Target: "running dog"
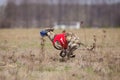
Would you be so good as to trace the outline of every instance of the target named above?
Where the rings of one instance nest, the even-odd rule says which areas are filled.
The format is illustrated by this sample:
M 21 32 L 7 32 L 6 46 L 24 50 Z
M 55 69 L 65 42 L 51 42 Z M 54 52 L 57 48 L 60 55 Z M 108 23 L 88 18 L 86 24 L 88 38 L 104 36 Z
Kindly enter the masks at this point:
M 79 36 L 78 38 L 75 34 L 68 32 L 68 33 L 64 31 L 63 32 L 59 34 L 55 34 L 54 31 L 54 29 L 52 28 L 47 28 L 45 29 L 41 31 L 40 30 L 40 35 L 43 37 L 47 36 L 51 41 L 53 44 L 54 48 L 58 49 L 56 50 L 61 50 L 60 55 L 61 57 L 65 57 L 67 55 L 68 60 L 70 58 L 72 58 L 76 56 L 72 53 L 81 46 L 79 45 L 84 45 L 80 42 L 79 38 Z

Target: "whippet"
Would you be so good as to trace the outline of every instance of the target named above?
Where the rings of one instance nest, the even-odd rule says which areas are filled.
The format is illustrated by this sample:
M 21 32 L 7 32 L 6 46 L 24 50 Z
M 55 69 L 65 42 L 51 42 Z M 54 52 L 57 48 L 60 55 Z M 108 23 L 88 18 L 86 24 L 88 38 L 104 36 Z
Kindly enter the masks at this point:
M 52 28 L 48 28 L 43 30 L 40 32 L 40 34 L 42 37 L 46 36 L 52 41 L 54 48 L 58 49 L 56 50 L 61 50 L 60 55 L 61 57 L 65 57 L 67 54 L 68 59 L 71 58 L 72 58 L 76 56 L 72 53 L 81 46 L 79 45 L 84 45 L 80 42 L 79 38 L 79 36 L 78 38 L 75 34 L 68 32 L 70 33 L 66 33 L 65 31 L 59 34 L 55 34 L 53 31 L 55 30 Z

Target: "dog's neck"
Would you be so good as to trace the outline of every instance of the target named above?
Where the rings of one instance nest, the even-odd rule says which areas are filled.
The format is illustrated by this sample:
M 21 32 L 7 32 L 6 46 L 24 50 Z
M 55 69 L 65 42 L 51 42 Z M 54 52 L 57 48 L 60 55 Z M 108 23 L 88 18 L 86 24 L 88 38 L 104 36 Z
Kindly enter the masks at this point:
M 55 34 L 55 33 L 51 31 L 47 33 L 48 38 L 52 41 L 53 41 Z

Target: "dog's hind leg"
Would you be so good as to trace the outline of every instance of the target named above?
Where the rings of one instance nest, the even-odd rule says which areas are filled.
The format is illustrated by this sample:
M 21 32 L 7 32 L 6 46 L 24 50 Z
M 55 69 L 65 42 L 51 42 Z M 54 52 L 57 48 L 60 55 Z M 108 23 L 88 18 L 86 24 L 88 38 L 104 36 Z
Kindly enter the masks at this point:
M 76 56 L 72 53 L 76 50 L 75 48 L 71 48 L 69 51 L 69 53 L 67 53 L 68 58 L 74 58 Z
M 76 56 L 72 53 L 77 49 L 78 49 L 80 45 L 76 43 L 74 43 L 70 45 L 69 46 L 68 52 L 69 51 L 67 54 L 68 60 L 70 58 L 74 58 Z

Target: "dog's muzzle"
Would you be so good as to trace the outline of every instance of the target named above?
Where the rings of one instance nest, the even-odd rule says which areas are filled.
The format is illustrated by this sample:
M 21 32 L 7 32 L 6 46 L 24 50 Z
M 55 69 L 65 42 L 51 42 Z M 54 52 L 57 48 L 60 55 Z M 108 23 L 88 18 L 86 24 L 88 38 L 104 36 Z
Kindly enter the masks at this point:
M 47 31 L 43 30 L 39 32 L 41 33 L 40 34 L 42 37 L 47 36 Z

